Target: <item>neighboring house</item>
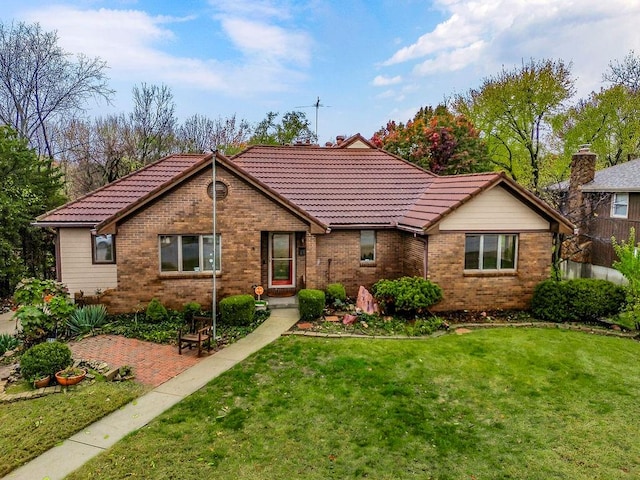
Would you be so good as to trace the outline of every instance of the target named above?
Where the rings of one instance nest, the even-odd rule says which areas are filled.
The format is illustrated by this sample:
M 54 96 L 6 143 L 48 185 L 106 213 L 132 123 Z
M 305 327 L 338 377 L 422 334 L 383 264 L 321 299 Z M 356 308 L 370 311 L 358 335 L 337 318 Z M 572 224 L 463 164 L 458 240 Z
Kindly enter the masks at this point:
M 408 275 L 428 278 L 442 286 L 445 295 L 437 310 L 526 308 L 536 284 L 550 275 L 552 245 L 556 234 L 572 232 L 572 224 L 553 209 L 501 173 L 439 177 L 371 145 L 360 134 L 331 146 L 253 146 L 233 157 L 215 156 L 215 185 L 213 181 L 212 154 L 170 156 L 37 218 L 37 225 L 56 229 L 58 278 L 73 292 L 103 290 L 102 300 L 112 312 L 134 311 L 155 297 L 175 309 L 192 300 L 211 306 L 214 258 L 218 299 L 231 294 L 252 293 L 252 285 L 263 284 L 268 295 L 291 295 L 303 288 L 324 288 L 328 283 L 342 282 L 353 297 L 361 284 L 369 287 L 379 279 Z M 215 214 L 217 242 L 215 248 L 212 233 Z
M 560 210 L 577 226 L 577 234 L 566 242 L 563 256 L 568 260 L 564 267 L 566 275 L 570 277 L 594 277 L 620 281 L 623 277 L 611 267 L 616 258 L 611 241 L 612 235 L 619 241 L 628 239 L 630 228 L 634 227 L 640 234 L 640 160 L 633 160 L 601 170 L 596 171 L 596 154 L 590 151 L 588 147 L 582 147 L 572 158 L 570 179 L 553 186 L 549 189 L 559 193 Z

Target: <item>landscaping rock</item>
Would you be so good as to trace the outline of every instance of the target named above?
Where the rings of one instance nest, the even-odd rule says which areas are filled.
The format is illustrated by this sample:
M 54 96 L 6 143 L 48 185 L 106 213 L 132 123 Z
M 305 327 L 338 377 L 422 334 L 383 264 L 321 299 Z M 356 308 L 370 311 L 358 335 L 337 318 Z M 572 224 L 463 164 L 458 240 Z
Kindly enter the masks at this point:
M 376 314 L 380 311 L 377 303 L 371 294 L 364 286 L 360 286 L 357 298 L 356 304 L 356 308 L 365 313 L 370 314 Z
M 331 315 L 329 316 L 325 316 L 325 321 L 330 322 L 339 322 L 339 317 L 335 315 Z
M 354 324 L 357 320 L 357 316 L 355 315 L 348 314 L 344 316 L 343 320 L 343 324 L 346 325 Z
M 4 366 L 0 366 L 0 380 L 6 380 L 10 377 L 13 372 L 13 366 L 11 365 L 8 365 Z

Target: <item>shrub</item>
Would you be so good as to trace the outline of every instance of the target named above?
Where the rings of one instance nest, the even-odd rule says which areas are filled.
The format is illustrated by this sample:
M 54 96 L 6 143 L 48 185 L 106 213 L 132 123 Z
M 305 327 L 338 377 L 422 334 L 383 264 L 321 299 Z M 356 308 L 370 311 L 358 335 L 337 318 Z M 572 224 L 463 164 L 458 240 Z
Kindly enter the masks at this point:
M 6 333 L 0 333 L 0 355 L 2 355 L 7 351 L 15 349 L 19 344 L 19 340 L 14 336 L 10 334 Z
M 184 320 L 188 322 L 192 320 L 194 316 L 198 315 L 201 311 L 201 304 L 197 302 L 188 302 L 183 306 L 182 313 Z
M 22 356 L 20 360 L 20 369 L 23 377 L 31 381 L 50 375 L 52 376 L 57 372 L 72 365 L 72 356 L 71 351 L 67 345 L 59 342 L 46 342 L 34 346 L 28 349 Z
M 298 292 L 298 298 L 300 318 L 302 320 L 313 320 L 322 316 L 325 305 L 325 294 L 322 290 L 308 289 L 303 289 Z
M 547 280 L 540 283 L 535 288 L 531 304 L 531 308 L 533 315 L 541 320 L 559 322 L 586 322 L 616 314 L 621 311 L 625 303 L 625 291 L 623 287 L 602 279 L 575 279 L 566 281 Z
M 347 296 L 346 295 L 346 291 L 344 285 L 340 283 L 335 283 L 327 285 L 326 290 L 326 300 L 328 304 L 338 303 L 342 303 L 346 301 Z
M 53 280 L 40 280 L 36 278 L 28 278 L 20 281 L 16 287 L 14 294 L 14 301 L 18 304 L 28 305 L 43 304 L 45 296 L 56 296 L 68 298 L 68 290 L 64 284 Z
M 220 306 L 221 320 L 230 325 L 245 326 L 249 326 L 253 321 L 255 310 L 255 305 L 254 296 L 247 294 L 237 295 L 229 296 L 220 301 L 219 308 Z
M 167 310 L 158 299 L 154 298 L 147 304 L 146 313 L 146 318 L 148 322 L 153 323 L 160 323 L 164 321 L 168 318 L 168 314 Z
M 92 333 L 98 328 L 102 327 L 107 322 L 107 310 L 105 306 L 100 304 L 101 305 L 88 305 L 74 311 L 66 323 L 67 329 L 72 336 L 83 335 L 83 334 Z
M 438 285 L 420 277 L 404 277 L 394 280 L 388 280 L 384 279 L 379 281 L 373 285 L 372 293 L 379 303 L 382 310 L 385 314 L 392 314 L 396 313 L 406 318 L 412 318 L 427 313 L 429 308 L 438 302 L 442 299 L 442 290 Z

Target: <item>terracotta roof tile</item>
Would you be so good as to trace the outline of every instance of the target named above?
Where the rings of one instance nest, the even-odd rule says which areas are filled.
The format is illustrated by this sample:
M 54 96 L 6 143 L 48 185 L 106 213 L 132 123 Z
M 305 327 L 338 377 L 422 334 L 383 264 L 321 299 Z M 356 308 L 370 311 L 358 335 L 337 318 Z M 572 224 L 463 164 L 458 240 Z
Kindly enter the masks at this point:
M 39 224 L 96 224 L 108 218 L 143 198 L 155 190 L 172 181 L 179 175 L 205 159 L 207 155 L 202 154 L 198 155 L 175 155 L 164 158 L 114 182 L 37 218 Z

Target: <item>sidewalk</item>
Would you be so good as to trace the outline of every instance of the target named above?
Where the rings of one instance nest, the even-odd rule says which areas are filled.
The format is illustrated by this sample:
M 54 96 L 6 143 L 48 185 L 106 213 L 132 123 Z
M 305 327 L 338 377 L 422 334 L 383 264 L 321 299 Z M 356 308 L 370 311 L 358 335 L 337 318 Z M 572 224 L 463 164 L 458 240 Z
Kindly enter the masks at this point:
M 62 443 L 7 475 L 2 479 L 21 480 L 60 480 L 92 458 L 113 445 L 129 433 L 142 427 L 169 408 L 205 385 L 210 381 L 273 341 L 298 321 L 298 309 L 288 308 L 273 309 L 270 317 L 253 332 L 236 343 L 228 346 L 205 359 L 136 400 L 84 429 Z

